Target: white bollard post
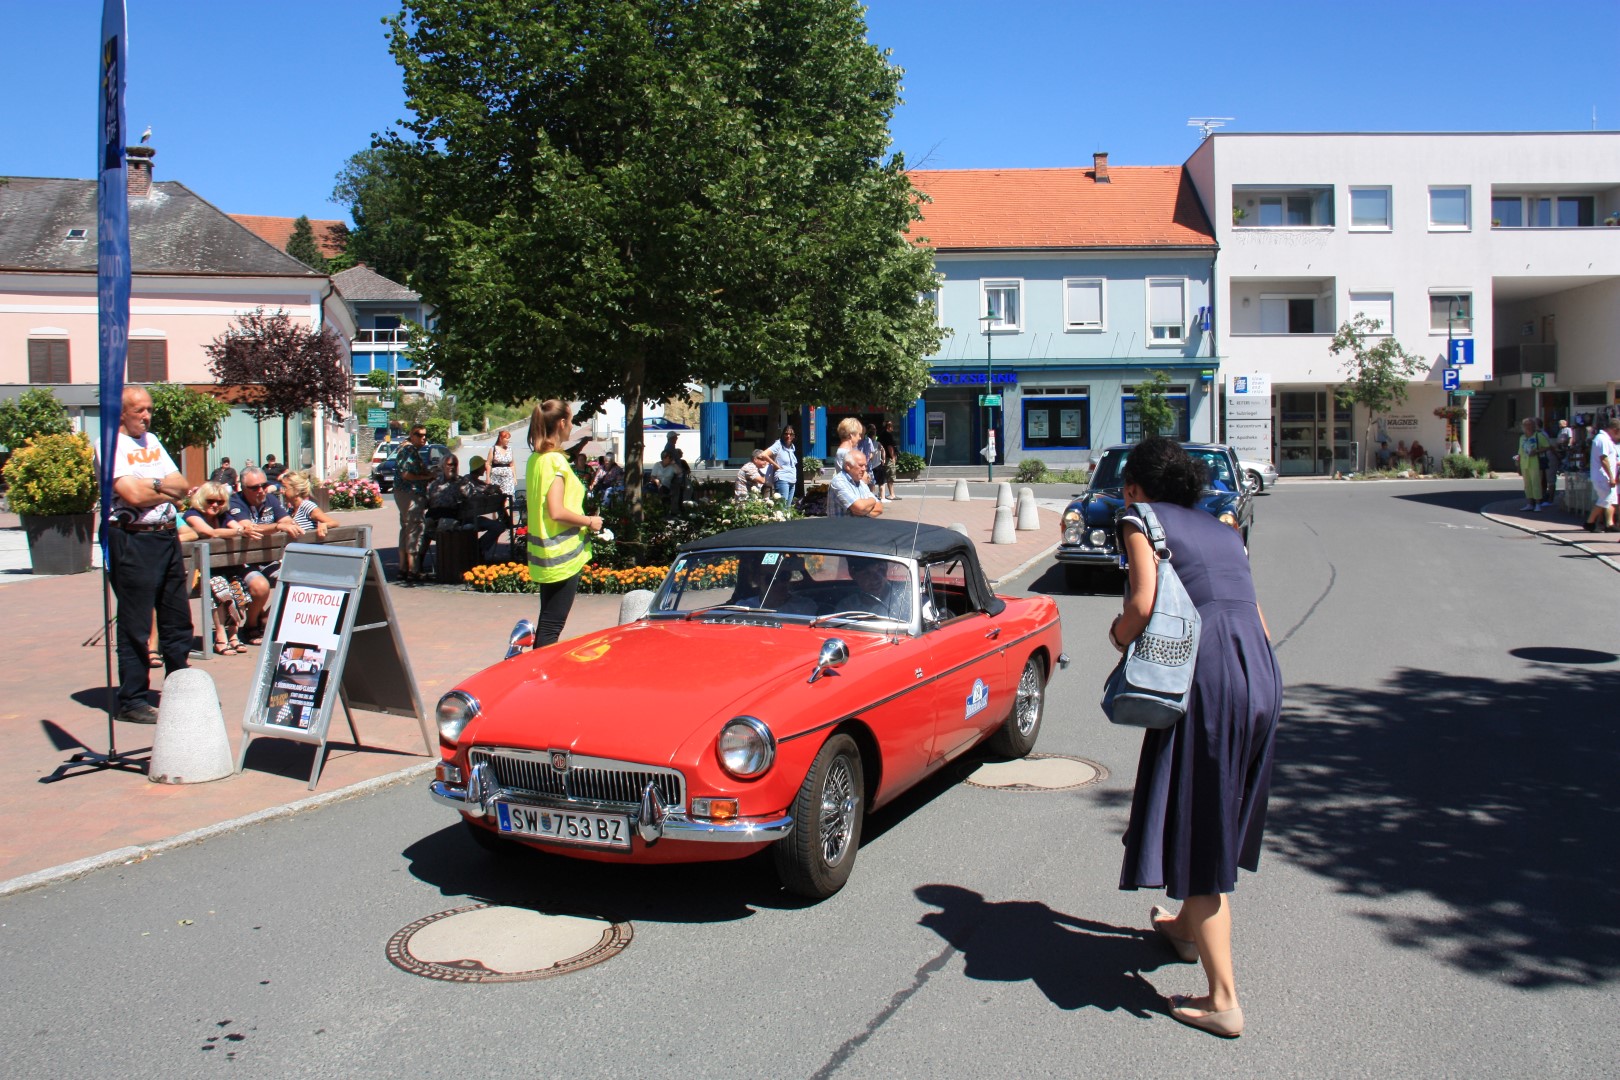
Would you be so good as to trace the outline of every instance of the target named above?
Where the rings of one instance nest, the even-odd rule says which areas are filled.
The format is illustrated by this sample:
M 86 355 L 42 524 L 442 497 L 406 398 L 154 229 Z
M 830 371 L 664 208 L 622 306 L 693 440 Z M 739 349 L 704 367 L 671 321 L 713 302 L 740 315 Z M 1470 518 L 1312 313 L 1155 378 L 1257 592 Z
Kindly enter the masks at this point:
M 964 523 L 958 522 L 954 522 L 947 527 L 951 530 L 955 531 L 964 536 L 970 536 L 969 532 Z
M 1007 482 L 1003 482 L 998 485 L 996 503 L 997 508 L 1007 507 L 1010 508 L 1014 506 L 1014 499 L 1011 484 Z
M 1011 506 L 1001 506 L 996 508 L 992 536 L 992 544 L 1009 545 L 1017 543 L 1014 525 L 1013 510 Z
M 618 624 L 623 625 L 640 619 L 647 613 L 655 593 L 650 590 L 632 590 L 622 597 L 619 612 Z
M 952 501 L 959 502 L 965 502 L 970 501 L 967 480 L 958 478 L 955 483 L 953 493 Z
M 175 784 L 208 782 L 232 775 L 234 769 L 229 740 L 215 684 L 206 671 L 193 667 L 178 670 L 164 677 L 162 700 L 149 763 L 148 778 L 151 782 Z
M 1017 523 L 1016 527 L 1018 531 L 1038 531 L 1041 527 L 1039 511 L 1032 490 L 1028 487 L 1021 489 L 1018 499 L 1016 510 Z

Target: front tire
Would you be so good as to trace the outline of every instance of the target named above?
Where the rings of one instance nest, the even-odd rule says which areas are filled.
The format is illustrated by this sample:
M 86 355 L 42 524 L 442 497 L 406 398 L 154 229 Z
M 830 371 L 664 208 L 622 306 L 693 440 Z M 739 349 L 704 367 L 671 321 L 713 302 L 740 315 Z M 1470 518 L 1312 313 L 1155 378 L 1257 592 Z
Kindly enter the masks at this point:
M 1252 486 L 1256 494 L 1264 492 L 1264 482 L 1260 473 L 1255 470 L 1247 470 L 1246 475 Z
M 836 734 L 826 741 L 816 758 L 793 804 L 794 831 L 775 846 L 773 854 L 779 879 L 787 890 L 815 900 L 828 898 L 842 889 L 853 869 L 860 840 L 864 814 L 864 778 L 861 757 L 854 741 L 848 735 Z
M 1019 680 L 1011 713 L 989 740 L 989 747 L 996 753 L 1009 758 L 1023 758 L 1032 751 L 1038 737 L 1044 712 L 1045 665 L 1039 656 L 1032 654 L 1028 659 Z

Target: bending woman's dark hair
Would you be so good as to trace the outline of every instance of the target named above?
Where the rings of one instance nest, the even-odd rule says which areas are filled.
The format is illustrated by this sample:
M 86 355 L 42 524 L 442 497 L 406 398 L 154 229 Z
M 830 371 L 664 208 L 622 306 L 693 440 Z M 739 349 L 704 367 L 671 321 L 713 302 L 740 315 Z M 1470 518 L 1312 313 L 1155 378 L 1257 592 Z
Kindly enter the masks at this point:
M 1193 459 L 1179 443 L 1163 437 L 1156 436 L 1142 440 L 1130 451 L 1122 471 L 1122 479 L 1141 488 L 1150 501 L 1163 502 L 1189 507 L 1195 504 L 1201 494 L 1206 482 L 1206 471 L 1203 464 Z

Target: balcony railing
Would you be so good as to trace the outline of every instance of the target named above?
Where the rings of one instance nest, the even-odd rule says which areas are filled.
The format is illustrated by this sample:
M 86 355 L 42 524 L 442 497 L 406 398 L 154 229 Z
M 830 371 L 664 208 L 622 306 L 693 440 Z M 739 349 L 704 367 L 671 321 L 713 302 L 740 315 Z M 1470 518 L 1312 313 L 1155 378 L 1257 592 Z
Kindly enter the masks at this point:
M 401 389 L 410 390 L 419 389 L 422 385 L 422 380 L 418 375 L 407 373 L 398 373 L 395 378 L 396 385 Z M 368 383 L 368 374 L 355 374 L 353 378 L 353 385 L 356 390 L 374 393 L 379 392 Z
M 1534 373 L 1557 374 L 1557 344 L 1525 344 L 1524 345 L 1496 347 L 1493 351 L 1493 370 L 1496 377 Z
M 358 331 L 354 340 L 354 344 L 378 344 L 401 345 L 409 344 L 410 331 L 404 327 L 383 329 L 362 329 Z

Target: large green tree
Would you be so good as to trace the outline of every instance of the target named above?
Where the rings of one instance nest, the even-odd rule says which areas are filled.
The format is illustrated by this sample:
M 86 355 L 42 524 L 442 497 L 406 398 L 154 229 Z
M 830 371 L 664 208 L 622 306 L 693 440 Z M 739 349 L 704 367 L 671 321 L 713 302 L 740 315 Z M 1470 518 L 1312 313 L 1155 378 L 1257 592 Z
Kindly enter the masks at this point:
M 293 229 L 286 246 L 286 253 L 312 269 L 325 273 L 328 268 L 328 261 L 321 251 L 314 236 L 312 225 L 307 216 L 301 215 L 294 222 Z
M 847 0 L 555 0 L 540 7 L 511 0 L 409 0 L 392 25 L 392 49 L 403 70 L 413 139 L 387 139 L 377 147 L 415 187 L 400 212 L 423 224 L 420 256 L 410 282 L 438 312 L 424 349 L 426 363 L 458 391 L 506 401 L 551 394 L 596 405 L 614 396 L 625 402 L 631 493 L 637 493 L 643 404 L 685 394 L 690 382 L 739 384 L 789 402 L 843 397 L 900 407 L 920 395 L 940 332 L 922 295 L 935 286 L 931 254 L 908 237 L 918 201 L 899 156 L 885 157 L 900 73 L 867 41 L 861 6 Z
M 205 449 L 216 441 L 223 425 L 231 413 L 231 405 L 212 395 L 194 390 L 182 384 L 158 383 L 147 387 L 152 401 L 151 429 L 176 459 L 184 448 L 194 446 Z
M 356 226 L 347 233 L 342 269 L 362 262 L 383 276 L 402 284 L 410 284 L 421 251 L 425 222 L 413 204 L 421 197 L 420 155 L 410 149 L 387 143 L 354 154 L 337 176 L 332 199 L 348 208 Z

